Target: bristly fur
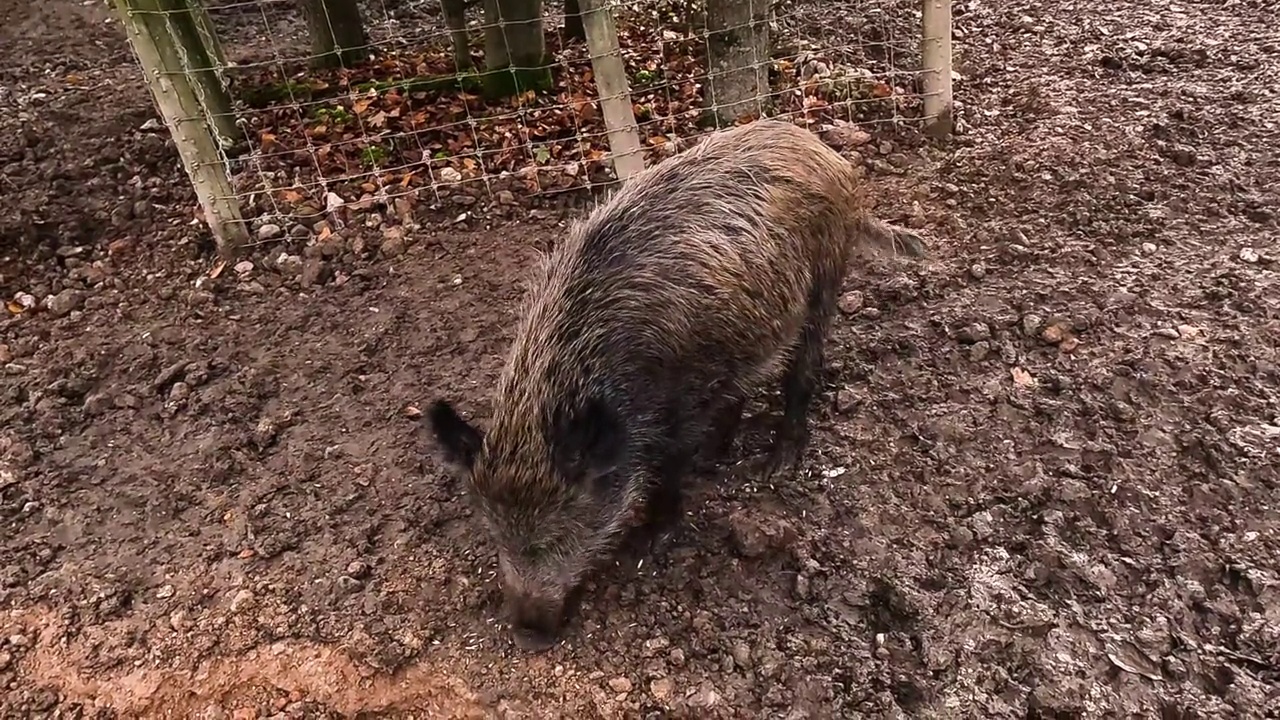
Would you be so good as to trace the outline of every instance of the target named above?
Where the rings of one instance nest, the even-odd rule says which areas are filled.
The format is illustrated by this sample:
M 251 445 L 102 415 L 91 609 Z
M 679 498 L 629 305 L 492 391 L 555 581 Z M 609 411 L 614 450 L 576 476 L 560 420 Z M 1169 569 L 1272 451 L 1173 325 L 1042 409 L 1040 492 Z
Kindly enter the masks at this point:
M 639 175 L 573 227 L 552 252 L 529 295 L 497 387 L 494 417 L 486 434 L 472 429 L 448 407 L 430 415 L 439 442 L 468 474 L 470 486 L 498 543 L 504 590 L 519 627 L 553 636 L 559 630 L 565 594 L 614 547 L 621 532 L 637 521 L 648 501 L 678 510 L 680 482 L 700 446 L 719 433 L 731 439 L 745 398 L 768 380 L 781 375 L 786 407 L 772 471 L 792 466 L 807 443 L 807 413 L 823 363 L 823 343 L 852 254 L 862 248 L 918 256 L 927 252 L 918 235 L 871 218 L 854 168 L 812 134 L 787 123 L 763 121 L 719 133 Z

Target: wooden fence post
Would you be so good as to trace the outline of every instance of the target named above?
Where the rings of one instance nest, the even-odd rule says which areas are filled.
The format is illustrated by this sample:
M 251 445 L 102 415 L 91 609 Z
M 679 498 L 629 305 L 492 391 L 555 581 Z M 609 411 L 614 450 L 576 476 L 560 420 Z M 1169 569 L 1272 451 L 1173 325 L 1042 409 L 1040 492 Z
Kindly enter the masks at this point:
M 607 129 L 615 175 L 624 181 L 645 169 L 638 128 L 632 108 L 632 101 L 615 24 L 606 0 L 579 0 L 582 21 L 592 62 L 602 113 Z
M 953 128 L 952 57 L 952 31 L 951 0 L 923 0 L 921 50 L 923 77 L 923 107 L 925 115 L 929 118 L 926 132 L 935 137 L 949 136 Z
M 206 114 L 197 80 L 183 64 L 184 49 L 178 44 L 190 38 L 175 36 L 166 17 L 168 3 L 164 0 L 114 0 L 127 31 L 129 41 L 144 71 L 145 80 L 174 140 L 221 255 L 230 259 L 248 241 L 249 235 L 219 150 L 217 134 Z

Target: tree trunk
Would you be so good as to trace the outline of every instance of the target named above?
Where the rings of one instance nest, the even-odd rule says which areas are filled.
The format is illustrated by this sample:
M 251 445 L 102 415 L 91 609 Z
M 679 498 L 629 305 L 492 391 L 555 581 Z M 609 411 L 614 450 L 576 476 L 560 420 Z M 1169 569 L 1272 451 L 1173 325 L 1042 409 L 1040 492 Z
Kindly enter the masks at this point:
M 467 5 L 466 0 L 441 0 L 442 9 L 446 24 L 449 30 L 452 42 L 455 71 L 461 73 L 471 71 L 474 67 L 470 53 L 465 14 Z
M 316 68 L 352 67 L 369 58 L 368 38 L 365 31 L 357 0 L 301 0 L 301 9 L 306 20 L 311 41 L 312 56 L 311 65 Z
M 541 0 L 484 0 L 486 50 L 484 83 L 486 95 L 492 99 L 508 97 L 530 90 L 537 92 L 550 90 L 553 84 L 542 25 Z
M 768 3 L 761 0 L 708 0 L 707 13 L 709 79 L 705 87 L 704 102 L 714 115 L 717 126 L 733 124 L 741 118 L 761 115 L 767 109 L 769 89 L 768 68 L 770 59 L 768 33 Z
M 586 40 L 579 0 L 564 0 L 565 15 L 563 32 L 566 39 L 575 40 Z

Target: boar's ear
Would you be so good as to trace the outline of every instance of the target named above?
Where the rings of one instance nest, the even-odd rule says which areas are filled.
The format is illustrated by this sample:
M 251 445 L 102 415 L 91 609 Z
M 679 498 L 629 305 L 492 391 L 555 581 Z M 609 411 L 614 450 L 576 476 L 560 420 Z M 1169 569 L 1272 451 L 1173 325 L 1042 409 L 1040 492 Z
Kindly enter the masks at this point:
M 617 413 L 601 399 L 592 397 L 575 410 L 557 412 L 554 423 L 556 438 L 552 445 L 555 449 L 554 462 L 559 473 L 571 482 L 592 481 L 610 473 L 619 464 L 622 458 L 625 440 L 623 427 Z
M 447 401 L 437 400 L 432 406 L 429 413 L 429 421 L 438 446 L 446 463 L 456 471 L 470 472 L 483 444 L 483 433 L 462 418 Z

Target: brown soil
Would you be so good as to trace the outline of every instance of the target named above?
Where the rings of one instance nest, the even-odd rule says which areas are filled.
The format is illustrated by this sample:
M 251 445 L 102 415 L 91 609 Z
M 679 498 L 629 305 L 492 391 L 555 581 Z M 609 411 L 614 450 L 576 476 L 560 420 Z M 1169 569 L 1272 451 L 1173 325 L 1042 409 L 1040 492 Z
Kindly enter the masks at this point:
M 1277 9 L 1267 0 L 1164 3 L 1088 0 L 956 4 L 963 133 L 946 148 L 910 149 L 876 137 L 863 155 L 885 192 L 884 213 L 936 236 L 936 257 L 921 266 L 881 262 L 850 279 L 831 353 L 838 371 L 801 481 L 772 488 L 735 469 L 697 481 L 687 526 L 664 561 L 621 562 L 594 582 L 569 640 L 543 657 L 515 653 L 498 621 L 490 549 L 405 408 L 450 395 L 483 418 L 528 261 L 559 232 L 554 218 L 490 228 L 462 224 L 389 238 L 348 228 L 338 248 L 309 253 L 300 276 L 278 272 L 275 246 L 262 246 L 252 269 L 208 278 L 213 261 L 170 140 L 142 127 L 153 114 L 132 59 L 102 3 L 0 1 L 0 292 L 54 304 L 0 318 L 0 715 L 7 717 L 613 717 L 1264 718 L 1280 713 L 1280 312 L 1275 215 L 1280 187 Z

